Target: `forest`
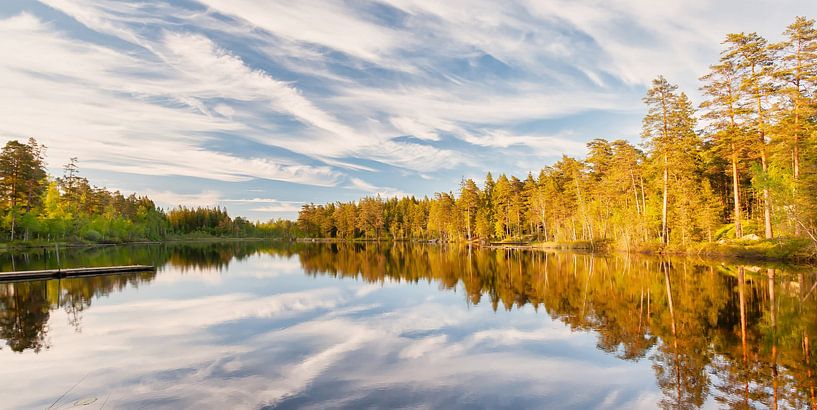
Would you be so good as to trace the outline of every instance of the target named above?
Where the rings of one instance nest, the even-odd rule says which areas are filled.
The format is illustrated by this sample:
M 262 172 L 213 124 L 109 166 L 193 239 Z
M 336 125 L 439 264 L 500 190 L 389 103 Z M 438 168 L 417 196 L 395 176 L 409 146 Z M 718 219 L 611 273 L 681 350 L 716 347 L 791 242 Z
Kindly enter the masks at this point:
M 48 175 L 45 166 L 45 147 L 32 138 L 25 142 L 10 140 L 0 152 L 0 202 L 2 206 L 2 223 L 0 227 L 0 237 L 6 241 L 27 244 L 58 242 L 114 243 L 209 237 L 289 237 L 295 234 L 295 223 L 287 220 L 273 220 L 266 222 L 253 222 L 241 217 L 230 218 L 226 210 L 218 207 L 179 207 L 164 211 L 146 196 L 128 195 L 91 185 L 87 178 L 80 176 L 77 157 L 63 167 L 63 175 L 57 178 Z
M 298 227 L 306 236 L 344 239 L 411 239 L 440 241 L 519 242 L 583 242 L 625 249 L 686 250 L 702 244 L 765 244 L 769 247 L 809 248 L 817 242 L 817 41 L 814 19 L 799 17 L 783 31 L 783 42 L 770 42 L 757 33 L 727 34 L 719 58 L 699 80 L 703 102 L 696 106 L 686 93 L 661 75 L 654 79 L 643 100 L 646 107 L 639 144 L 623 139 L 595 139 L 587 144 L 587 155 L 583 159 L 566 156 L 537 172 L 520 177 L 488 173 L 480 185 L 472 179 L 463 179 L 456 190 L 419 199 L 414 197 L 391 198 L 367 197 L 355 202 L 305 205 L 299 213 Z

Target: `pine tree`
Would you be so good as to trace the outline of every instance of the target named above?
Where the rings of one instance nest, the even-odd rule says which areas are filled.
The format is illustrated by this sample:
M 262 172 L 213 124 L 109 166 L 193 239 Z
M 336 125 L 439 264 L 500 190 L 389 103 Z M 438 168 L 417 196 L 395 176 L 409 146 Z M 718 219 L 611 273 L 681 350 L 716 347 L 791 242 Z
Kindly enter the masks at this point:
M 643 100 L 649 109 L 643 121 L 642 137 L 646 139 L 654 155 L 661 164 L 662 184 L 662 200 L 661 237 L 665 244 L 669 243 L 668 217 L 669 195 L 669 157 L 673 142 L 670 133 L 670 118 L 677 99 L 676 91 L 678 87 L 669 83 L 662 75 L 655 79 Z
M 815 115 L 815 107 L 814 100 L 817 87 L 817 31 L 814 20 L 799 17 L 783 32 L 787 39 L 775 46 L 781 55 L 775 71 L 775 77 L 781 84 L 777 93 L 781 98 L 781 108 L 778 113 L 778 133 L 787 147 L 786 152 L 790 154 L 793 180 L 793 194 L 796 198 L 788 217 L 801 218 L 802 208 L 799 203 L 817 199 L 817 195 L 812 191 L 802 189 L 801 174 L 803 170 L 802 162 L 804 146 L 814 125 L 809 119 Z M 795 222 L 794 232 L 797 236 L 801 230 L 801 225 Z
M 767 41 L 756 33 L 728 34 L 724 42 L 726 46 L 724 57 L 734 62 L 740 77 L 739 85 L 740 97 L 738 101 L 744 108 L 743 113 L 747 118 L 746 124 L 757 137 L 754 150 L 760 159 L 763 179 L 767 177 L 769 168 L 768 147 L 768 100 L 773 90 L 772 72 L 774 61 L 774 54 L 773 49 L 769 47 Z M 765 184 L 761 187 L 763 200 L 764 224 L 764 232 L 767 239 L 773 237 L 773 233 L 771 217 L 771 200 L 769 187 Z
M 494 216 L 495 232 L 496 237 L 505 238 L 510 237 L 510 231 L 511 219 L 510 215 L 511 211 L 511 206 L 513 199 L 513 188 L 508 178 L 503 173 L 497 180 L 495 185 L 492 190 L 492 215 Z
M 732 196 L 734 229 L 736 238 L 743 237 L 742 222 L 742 205 L 740 192 L 741 184 L 740 169 L 747 150 L 748 142 L 739 120 L 739 116 L 743 111 L 739 103 L 740 95 L 738 89 L 739 78 L 736 65 L 730 56 L 723 52 L 720 63 L 710 66 L 710 72 L 701 78 L 704 83 L 701 89 L 708 98 L 700 105 L 704 112 L 704 118 L 709 119 L 711 131 L 710 137 L 714 149 L 720 154 L 729 158 L 730 164 L 730 174 L 732 181 Z
M 480 198 L 481 194 L 475 182 L 471 179 L 461 181 L 460 194 L 458 202 L 459 209 L 462 210 L 465 222 L 467 233 L 467 238 L 469 241 L 473 239 L 472 232 L 472 228 L 475 222 L 477 210 L 480 205 Z

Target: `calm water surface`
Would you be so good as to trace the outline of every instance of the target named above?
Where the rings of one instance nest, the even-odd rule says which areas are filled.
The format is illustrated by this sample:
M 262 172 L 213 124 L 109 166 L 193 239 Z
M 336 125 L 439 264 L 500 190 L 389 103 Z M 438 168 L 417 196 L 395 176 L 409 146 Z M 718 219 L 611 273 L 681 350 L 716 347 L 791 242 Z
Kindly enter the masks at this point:
M 61 256 L 63 267 L 143 263 L 159 265 L 158 272 L 112 276 L 0 284 L 0 408 L 534 408 L 815 408 L 815 365 L 813 353 L 817 336 L 817 285 L 815 269 L 750 266 L 632 257 L 436 247 L 415 245 L 327 245 L 234 243 L 218 244 L 125 246 L 75 250 Z M 53 252 L 39 251 L 0 257 L 3 270 L 44 268 L 57 264 Z

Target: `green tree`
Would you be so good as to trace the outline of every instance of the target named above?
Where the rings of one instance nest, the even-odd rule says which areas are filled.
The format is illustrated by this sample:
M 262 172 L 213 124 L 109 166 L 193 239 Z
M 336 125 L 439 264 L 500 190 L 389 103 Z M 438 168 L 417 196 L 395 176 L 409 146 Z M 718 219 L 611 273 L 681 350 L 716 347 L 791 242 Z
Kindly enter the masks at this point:
M 643 100 L 649 109 L 643 121 L 642 137 L 646 139 L 651 146 L 653 155 L 657 157 L 661 164 L 662 186 L 661 238 L 665 244 L 669 243 L 668 213 L 669 191 L 669 155 L 673 148 L 673 144 L 671 132 L 671 119 L 672 111 L 678 98 L 676 94 L 677 86 L 669 83 L 662 75 L 655 79 Z
M 734 63 L 740 77 L 739 85 L 740 97 L 738 101 L 743 107 L 742 113 L 747 117 L 746 125 L 757 137 L 754 150 L 760 158 L 762 172 L 765 176 L 768 172 L 769 164 L 767 144 L 768 112 L 769 99 L 773 91 L 773 79 L 774 55 L 773 48 L 769 47 L 768 42 L 756 33 L 728 34 L 724 42 L 726 46 L 724 57 Z M 761 187 L 763 198 L 764 230 L 765 238 L 773 238 L 773 233 L 771 215 L 771 200 L 769 187 L 765 185 Z
M 732 197 L 734 229 L 736 238 L 743 237 L 742 222 L 741 179 L 740 175 L 741 163 L 745 156 L 749 143 L 739 121 L 739 116 L 743 110 L 739 102 L 739 77 L 733 57 L 722 51 L 720 63 L 710 66 L 710 72 L 701 78 L 704 83 L 701 89 L 708 99 L 701 104 L 705 119 L 709 120 L 711 129 L 710 138 L 714 148 L 720 155 L 727 156 L 730 162 L 730 173 L 732 181 Z
M 15 140 L 7 142 L 0 153 L 0 194 L 10 220 L 10 239 L 14 241 L 18 214 L 22 211 L 23 215 L 29 214 L 42 198 L 42 194 L 46 186 L 46 179 L 47 175 L 44 166 L 44 146 L 39 145 L 35 140 L 31 139 L 25 144 Z
M 460 192 L 458 203 L 459 209 L 463 212 L 463 216 L 465 221 L 467 235 L 466 237 L 469 241 L 473 239 L 472 232 L 472 225 L 474 227 L 477 211 L 480 205 L 480 201 L 481 193 L 475 182 L 471 178 L 461 181 Z
M 780 84 L 777 94 L 781 99 L 777 115 L 778 119 L 777 133 L 782 141 L 788 148 L 784 151 L 791 156 L 791 167 L 794 181 L 793 188 L 796 200 L 786 205 L 792 206 L 790 216 L 795 219 L 803 219 L 802 208 L 799 203 L 817 200 L 817 195 L 813 191 L 805 190 L 800 187 L 804 144 L 814 128 L 813 118 L 815 114 L 814 98 L 817 87 L 817 31 L 814 20 L 798 16 L 793 23 L 788 26 L 784 33 L 786 40 L 774 46 L 781 53 L 774 73 Z M 801 224 L 794 221 L 794 235 L 800 234 Z M 788 155 L 783 158 L 785 164 Z

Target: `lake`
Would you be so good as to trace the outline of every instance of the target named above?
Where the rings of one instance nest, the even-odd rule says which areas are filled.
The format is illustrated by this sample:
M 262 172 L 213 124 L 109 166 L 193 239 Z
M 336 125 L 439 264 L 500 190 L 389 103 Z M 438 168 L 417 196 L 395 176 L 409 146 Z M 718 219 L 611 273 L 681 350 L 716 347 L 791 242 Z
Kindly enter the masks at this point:
M 157 272 L 0 284 L 0 408 L 576 408 L 815 408 L 815 341 L 817 334 L 817 268 L 763 266 L 619 255 L 608 256 L 511 250 L 470 250 L 464 247 L 400 244 L 310 244 L 234 242 L 97 247 L 61 251 L 62 267 L 149 264 L 158 266 Z M 2 270 L 56 267 L 54 250 L 37 250 L 0 256 Z

